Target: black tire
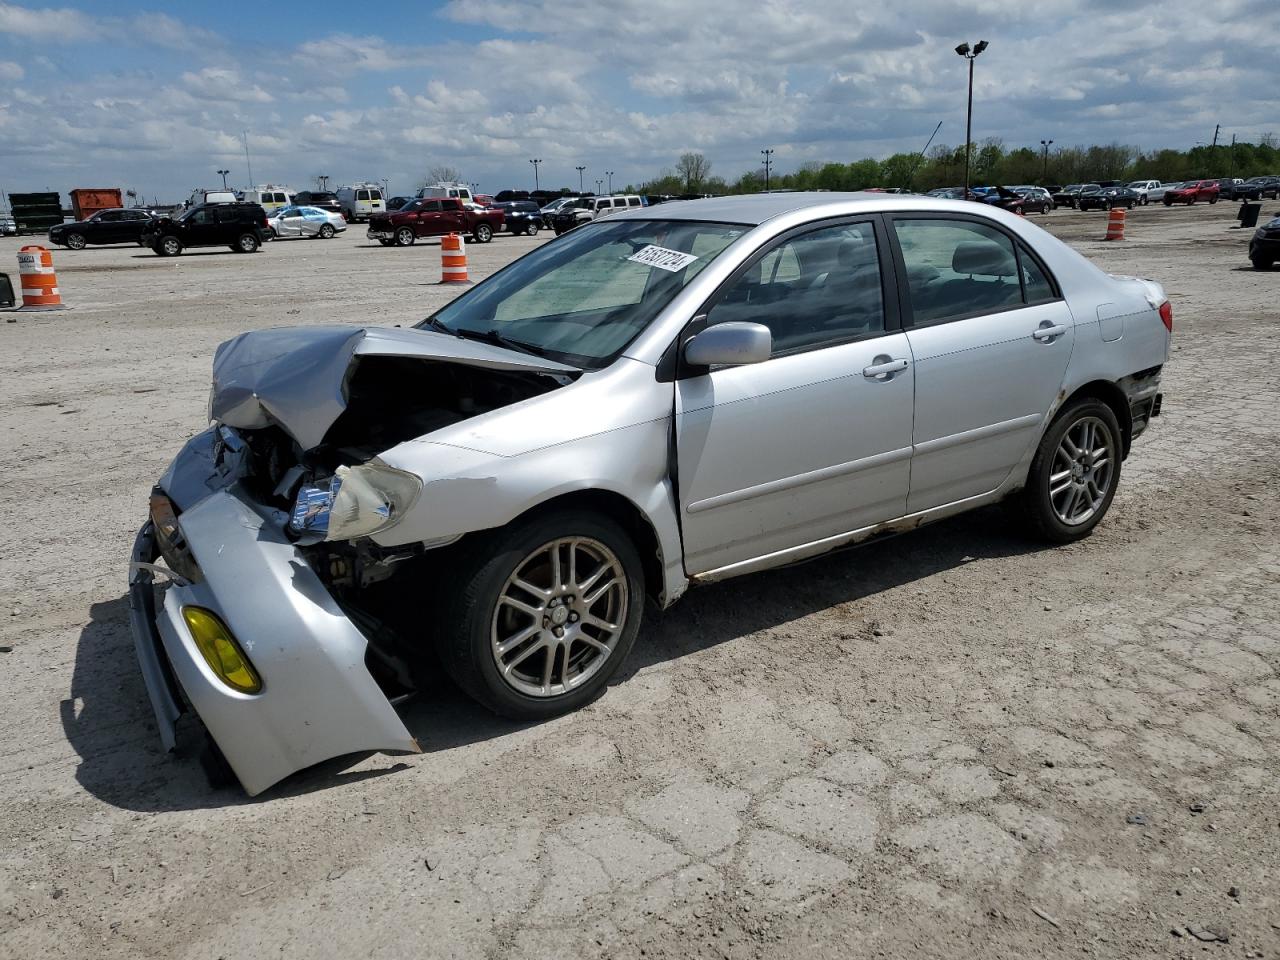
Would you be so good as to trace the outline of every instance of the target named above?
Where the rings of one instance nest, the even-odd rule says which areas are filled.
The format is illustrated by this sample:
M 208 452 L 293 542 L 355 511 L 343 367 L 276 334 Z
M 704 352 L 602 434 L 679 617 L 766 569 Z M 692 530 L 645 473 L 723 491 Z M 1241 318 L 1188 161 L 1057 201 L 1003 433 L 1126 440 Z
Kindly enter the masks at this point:
M 1164 199 L 1162 204 L 1168 207 L 1172 207 L 1173 203 L 1173 199 Z
M 1115 414 L 1107 404 L 1094 398 L 1083 398 L 1068 405 L 1056 416 L 1043 436 L 1032 462 L 1026 484 L 1020 494 L 1022 514 L 1029 532 L 1037 537 L 1055 543 L 1070 543 L 1087 537 L 1107 513 L 1121 478 L 1122 436 Z M 1111 453 L 1109 485 L 1101 502 L 1089 519 L 1077 524 L 1068 524 L 1060 518 L 1050 498 L 1049 485 L 1058 449 L 1067 433 L 1088 417 L 1102 423 L 1109 433 L 1108 444 Z
M 535 223 L 530 223 L 524 231 L 526 236 L 531 237 L 535 237 L 538 233 L 540 229 L 539 225 Z
M 626 532 L 608 517 L 579 509 L 565 509 L 517 522 L 508 527 L 477 536 L 460 546 L 441 591 L 443 629 L 434 639 L 439 659 L 455 682 L 474 699 L 501 716 L 522 720 L 542 720 L 575 710 L 597 698 L 625 660 L 639 631 L 645 597 L 641 559 Z M 556 696 L 534 696 L 520 691 L 503 679 L 491 648 L 491 628 L 506 581 L 541 547 L 563 537 L 586 537 L 608 547 L 620 564 L 627 594 L 625 618 L 613 649 L 596 672 L 570 691 Z
M 416 238 L 412 229 L 408 227 L 401 227 L 396 230 L 394 239 L 394 243 L 399 246 L 409 246 L 414 244 Z
M 1208 201 L 1211 205 L 1217 203 L 1219 198 L 1215 195 L 1210 197 Z
M 320 228 L 318 235 L 320 239 L 330 239 L 337 233 L 331 223 L 325 223 Z
M 243 233 L 237 239 L 233 249 L 241 253 L 255 253 L 260 247 L 260 240 L 255 234 L 249 233 Z
M 394 245 L 395 240 L 382 239 L 377 240 L 382 246 L 387 247 Z
M 211 736 L 206 733 L 206 739 L 199 755 L 199 761 L 205 775 L 208 786 L 215 791 L 233 788 L 238 785 L 238 779 L 221 750 Z
M 1130 210 L 1134 209 L 1137 204 L 1135 200 L 1130 200 L 1126 205 L 1126 209 Z
M 74 233 L 68 233 L 63 242 L 69 249 L 76 250 L 84 249 L 87 244 L 87 242 L 83 234 L 72 232 Z
M 1140 205 L 1145 206 L 1149 204 L 1149 196 L 1143 195 L 1140 200 Z
M 1251 262 L 1255 270 L 1264 271 L 1271 270 L 1275 262 L 1269 258 L 1263 257 L 1252 257 Z
M 1043 203 L 1041 210 L 1042 215 L 1048 215 L 1052 211 L 1053 207 L 1051 203 Z
M 472 238 L 475 243 L 482 244 L 488 243 L 492 240 L 493 234 L 493 228 L 487 223 L 477 223 L 474 229 Z
M 1024 212 L 1022 204 L 1017 204 L 1011 210 L 1015 215 L 1022 216 Z
M 179 255 L 182 251 L 183 245 L 180 239 L 174 236 L 170 235 L 161 237 L 157 240 L 153 249 L 158 255 L 167 257 Z

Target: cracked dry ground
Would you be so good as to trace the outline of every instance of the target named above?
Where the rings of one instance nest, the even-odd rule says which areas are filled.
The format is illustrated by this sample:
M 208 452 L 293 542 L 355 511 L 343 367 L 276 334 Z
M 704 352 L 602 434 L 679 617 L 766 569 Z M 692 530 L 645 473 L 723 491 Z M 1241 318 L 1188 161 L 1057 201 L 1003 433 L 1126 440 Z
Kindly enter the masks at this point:
M 0 955 L 7 957 L 568 957 L 1025 956 L 1275 956 L 1280 950 L 1280 538 L 1276 534 L 1280 341 L 1274 339 L 1280 276 L 1242 272 L 1239 242 L 1209 211 L 1137 211 L 1125 246 L 1094 243 L 1102 220 L 1070 213 L 1048 222 L 1109 270 L 1161 278 L 1174 300 L 1177 349 L 1166 371 L 1164 415 L 1135 448 L 1110 517 L 1088 542 L 1050 550 L 1020 540 L 997 508 L 837 557 L 692 593 L 672 611 L 650 617 L 627 673 L 596 705 L 553 722 L 520 728 L 493 720 L 443 683 L 406 711 L 425 755 L 331 764 L 295 777 L 257 801 L 207 789 L 195 760 L 160 755 L 132 658 L 121 585 L 128 535 L 151 478 L 197 418 L 209 347 L 231 328 L 188 342 L 191 416 L 125 397 L 131 416 L 153 418 L 146 437 L 118 451 L 87 437 L 114 489 L 89 478 L 62 487 L 82 516 L 118 511 L 98 545 L 65 524 L 36 543 L 54 558 L 5 589 L 22 615 L 8 619 L 0 836 Z M 1188 925 L 1229 934 L 1229 942 L 1195 940 Z M 13 387 L 8 396 L 28 404 L 45 386 Z M 16 473 L 45 476 L 34 455 Z M 4 514 L 21 516 L 16 496 L 5 494 Z M 278 321 L 266 305 L 249 320 Z

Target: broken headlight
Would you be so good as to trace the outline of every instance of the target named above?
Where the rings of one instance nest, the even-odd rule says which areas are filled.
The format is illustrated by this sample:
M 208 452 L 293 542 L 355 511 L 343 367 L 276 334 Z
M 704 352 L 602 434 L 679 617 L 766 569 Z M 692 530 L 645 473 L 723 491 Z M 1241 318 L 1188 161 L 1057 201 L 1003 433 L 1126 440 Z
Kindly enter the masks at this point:
M 288 526 L 300 541 L 309 542 L 349 540 L 370 535 L 394 524 L 409 509 L 422 487 L 421 479 L 375 460 L 361 465 L 338 467 L 333 476 L 320 484 L 303 484 L 298 493 Z

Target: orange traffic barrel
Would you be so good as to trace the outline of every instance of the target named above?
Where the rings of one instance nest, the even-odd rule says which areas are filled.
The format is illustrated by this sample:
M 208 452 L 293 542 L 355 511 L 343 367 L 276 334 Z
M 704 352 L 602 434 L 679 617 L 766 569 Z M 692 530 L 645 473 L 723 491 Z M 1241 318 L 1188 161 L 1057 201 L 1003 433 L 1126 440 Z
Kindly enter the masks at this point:
M 442 284 L 459 283 L 469 283 L 466 257 L 463 238 L 454 232 L 443 236 L 441 244 L 442 266 Z
M 63 308 L 57 279 L 50 251 L 38 245 L 28 245 L 21 248 L 17 254 L 23 302 L 23 309 L 33 309 L 44 310 Z
M 1122 208 L 1117 207 L 1110 210 L 1109 215 L 1107 232 L 1104 239 L 1108 241 L 1115 240 L 1125 240 L 1124 234 L 1126 218 L 1126 211 Z

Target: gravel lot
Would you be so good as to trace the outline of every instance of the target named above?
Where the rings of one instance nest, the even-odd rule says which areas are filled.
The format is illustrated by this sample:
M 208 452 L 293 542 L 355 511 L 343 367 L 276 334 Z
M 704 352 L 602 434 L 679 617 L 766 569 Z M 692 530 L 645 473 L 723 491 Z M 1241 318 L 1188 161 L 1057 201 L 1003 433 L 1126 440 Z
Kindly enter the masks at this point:
M 1280 447 L 1280 274 L 1250 271 L 1233 204 L 1132 212 L 1126 243 L 1102 244 L 1106 214 L 1062 211 L 1036 219 L 1110 270 L 1163 281 L 1175 306 L 1175 353 L 1166 369 L 1164 414 L 1135 446 L 1109 518 L 1087 542 L 1050 550 L 1019 538 L 996 508 L 800 567 L 695 591 L 666 615 L 650 615 L 625 675 L 591 708 L 527 728 L 497 721 L 442 681 L 404 709 L 424 755 L 323 764 L 254 799 L 208 788 L 189 739 L 178 758 L 162 755 L 128 634 L 125 564 L 152 483 L 186 437 L 201 429 L 214 346 L 246 328 L 299 323 L 411 323 L 443 300 L 437 242 L 396 250 L 369 244 L 360 227 L 332 241 L 275 242 L 255 256 L 200 250 L 169 261 L 132 246 L 54 253 L 68 311 L 0 322 L 0 520 L 11 544 L 0 557 L 0 957 L 189 958 L 616 957 L 1273 956 L 1280 952 L 1280 555 L 1276 465 Z M 539 241 L 504 237 L 470 250 L 472 276 L 483 276 Z M 0 259 L 11 270 L 19 241 L 4 239 Z

